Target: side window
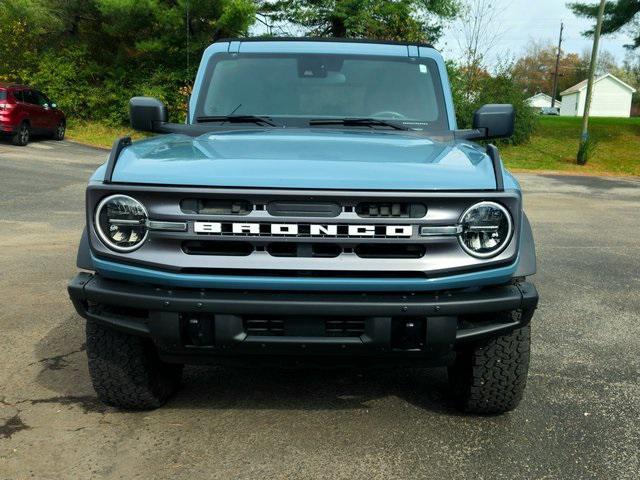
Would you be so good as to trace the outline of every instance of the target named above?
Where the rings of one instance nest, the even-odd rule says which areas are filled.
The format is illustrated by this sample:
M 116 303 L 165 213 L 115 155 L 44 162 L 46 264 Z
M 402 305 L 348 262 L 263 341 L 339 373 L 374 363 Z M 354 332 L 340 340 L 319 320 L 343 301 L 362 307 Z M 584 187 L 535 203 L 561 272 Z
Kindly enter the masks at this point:
M 26 103 L 33 104 L 38 104 L 37 99 L 37 98 L 34 92 L 30 90 L 24 90 L 23 93 L 24 102 Z
M 19 102 L 24 102 L 23 93 L 23 91 L 21 90 L 17 90 L 13 92 L 13 95 L 16 101 Z
M 40 92 L 34 91 L 36 92 L 33 92 L 35 96 L 36 102 L 38 105 L 44 107 L 44 106 L 48 106 L 48 101 L 46 97 Z

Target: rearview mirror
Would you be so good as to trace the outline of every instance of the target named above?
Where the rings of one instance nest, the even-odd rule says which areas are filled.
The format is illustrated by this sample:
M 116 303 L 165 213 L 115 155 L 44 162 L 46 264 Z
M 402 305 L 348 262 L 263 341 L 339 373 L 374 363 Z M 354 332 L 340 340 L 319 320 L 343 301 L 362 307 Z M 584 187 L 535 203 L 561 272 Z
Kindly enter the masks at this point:
M 130 123 L 132 128 L 139 131 L 152 132 L 156 132 L 160 126 L 168 121 L 168 111 L 166 106 L 160 101 L 152 97 L 132 97 L 129 103 Z
M 512 104 L 487 104 L 478 109 L 474 114 L 473 119 L 473 129 L 480 129 L 485 132 L 484 139 L 500 138 L 507 138 L 513 135 L 515 123 L 515 110 Z

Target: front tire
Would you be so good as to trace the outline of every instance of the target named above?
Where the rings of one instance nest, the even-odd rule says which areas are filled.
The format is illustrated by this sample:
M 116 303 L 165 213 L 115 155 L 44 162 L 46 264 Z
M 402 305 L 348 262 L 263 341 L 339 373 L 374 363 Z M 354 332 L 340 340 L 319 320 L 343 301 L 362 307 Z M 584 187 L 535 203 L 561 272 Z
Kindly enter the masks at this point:
M 110 329 L 92 321 L 86 321 L 86 347 L 90 374 L 94 388 L 100 400 L 105 404 L 121 408 L 141 410 L 159 408 L 178 388 L 182 373 L 182 365 L 167 364 L 161 361 L 154 346 L 149 340 Z
M 508 412 L 516 408 L 522 399 L 526 385 L 530 356 L 530 324 L 510 332 L 478 343 L 459 351 L 454 365 L 449 368 L 449 380 L 458 407 L 464 412 L 480 414 L 495 414 Z M 509 314 L 515 316 L 523 315 L 518 310 Z
M 57 141 L 61 141 L 64 140 L 66 131 L 66 124 L 64 121 L 60 121 L 59 123 L 54 130 L 53 139 Z
M 30 139 L 30 130 L 29 125 L 25 122 L 23 122 L 15 133 L 12 138 L 12 143 L 17 146 L 26 146 Z

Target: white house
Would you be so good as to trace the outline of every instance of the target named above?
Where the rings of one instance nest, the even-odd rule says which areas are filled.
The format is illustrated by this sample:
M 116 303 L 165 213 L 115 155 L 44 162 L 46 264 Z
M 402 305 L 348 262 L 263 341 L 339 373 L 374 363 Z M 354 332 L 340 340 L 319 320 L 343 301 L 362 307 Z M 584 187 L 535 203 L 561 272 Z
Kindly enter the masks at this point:
M 611 74 L 606 74 L 595 79 L 590 112 L 590 116 L 611 117 L 630 117 L 632 98 L 635 89 Z M 587 86 L 587 80 L 585 80 L 560 93 L 562 100 L 562 105 L 560 111 L 560 115 L 567 116 L 582 116 L 584 112 Z
M 551 107 L 552 97 L 544 93 L 538 93 L 531 97 L 526 100 L 529 105 L 534 108 L 542 108 Z M 561 102 L 557 100 L 556 101 L 554 106 L 560 108 L 561 106 Z

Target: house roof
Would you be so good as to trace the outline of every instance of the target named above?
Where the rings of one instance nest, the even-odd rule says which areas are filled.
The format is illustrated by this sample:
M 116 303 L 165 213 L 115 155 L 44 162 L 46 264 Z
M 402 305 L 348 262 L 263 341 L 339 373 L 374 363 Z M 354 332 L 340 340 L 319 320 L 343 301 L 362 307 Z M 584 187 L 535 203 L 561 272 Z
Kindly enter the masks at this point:
M 534 100 L 532 99 L 540 98 L 544 98 L 544 99 L 549 101 L 549 103 L 552 99 L 552 97 L 551 96 L 542 92 L 539 92 L 525 100 L 530 101 Z M 556 105 L 560 105 L 562 103 L 558 100 L 555 101 Z
M 577 84 L 567 89 L 560 93 L 560 96 L 568 95 L 579 92 L 587 88 L 588 80 L 583 80 Z M 635 89 L 610 73 L 608 73 L 595 79 L 594 84 L 608 77 L 616 81 L 622 86 L 632 92 L 632 93 L 636 91 Z

